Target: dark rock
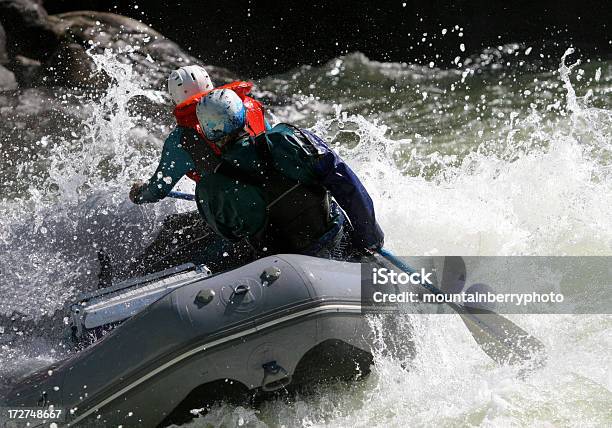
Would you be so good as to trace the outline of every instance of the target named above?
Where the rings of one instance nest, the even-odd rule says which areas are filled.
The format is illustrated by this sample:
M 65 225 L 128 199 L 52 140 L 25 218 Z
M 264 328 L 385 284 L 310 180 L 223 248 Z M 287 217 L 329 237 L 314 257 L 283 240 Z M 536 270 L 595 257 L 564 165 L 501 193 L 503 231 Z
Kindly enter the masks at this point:
M 8 67 L 13 71 L 18 83 L 21 88 L 28 88 L 35 87 L 41 84 L 42 80 L 42 65 L 40 61 L 29 58 L 20 55 L 16 55 L 11 61 Z
M 13 90 L 17 89 L 17 82 L 13 73 L 1 65 L 0 66 L 0 91 Z
M 11 57 L 19 54 L 39 60 L 43 60 L 47 58 L 50 53 L 55 51 L 59 43 L 58 35 L 48 19 L 47 13 L 39 2 L 31 0 L 0 0 L 0 21 L 6 33 L 8 55 Z
M 88 87 L 105 86 L 109 77 L 103 73 L 99 73 L 91 54 L 101 54 L 107 49 L 112 49 L 114 55 L 120 62 L 131 65 L 135 74 L 142 76 L 144 85 L 152 87 L 163 87 L 169 73 L 178 67 L 199 62 L 195 58 L 182 50 L 179 46 L 148 26 L 133 19 L 110 13 L 81 11 L 49 16 L 38 0 L 0 0 L 0 21 L 6 30 L 7 52 L 3 55 L 3 33 L 0 31 L 0 62 L 9 59 L 8 67 L 12 70 L 23 87 L 31 87 L 41 84 L 52 86 Z M 235 79 L 234 75 L 226 69 L 208 66 L 209 74 L 219 85 Z
M 0 64 L 8 61 L 8 55 L 6 49 L 6 35 L 3 27 L 0 23 Z
M 67 86 L 78 86 L 97 85 L 105 82 L 104 77 L 96 73 L 96 66 L 88 52 L 92 54 L 101 54 L 107 49 L 111 49 L 118 60 L 123 63 L 131 64 L 136 74 L 141 75 L 146 85 L 157 87 L 162 87 L 171 71 L 178 67 L 199 62 L 195 58 L 187 54 L 175 43 L 167 39 L 161 34 L 144 24 L 133 19 L 110 13 L 80 11 L 51 16 L 49 20 L 60 35 L 60 45 L 46 62 L 49 83 Z M 208 71 L 215 82 L 223 84 L 236 78 L 232 73 L 222 68 L 207 66 Z
M 63 41 L 60 46 L 46 63 L 44 81 L 49 84 L 74 87 L 73 86 L 81 87 L 104 82 L 103 76 L 99 76 L 94 73 L 94 67 L 91 60 L 84 47 L 77 43 L 71 43 L 67 41 Z

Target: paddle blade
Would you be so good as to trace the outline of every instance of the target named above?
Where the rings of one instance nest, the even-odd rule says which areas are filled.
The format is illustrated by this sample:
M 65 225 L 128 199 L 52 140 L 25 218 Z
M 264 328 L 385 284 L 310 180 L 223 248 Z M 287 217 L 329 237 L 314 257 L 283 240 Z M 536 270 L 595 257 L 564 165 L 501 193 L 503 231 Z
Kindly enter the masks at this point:
M 474 309 L 452 303 L 447 303 L 452 309 L 460 315 L 463 321 L 478 344 L 488 356 L 498 363 L 503 364 L 525 364 L 527 369 L 543 366 L 546 360 L 544 344 L 509 320 L 498 314 L 482 309 Z M 379 254 L 398 268 L 408 273 L 414 272 L 413 268 L 406 264 L 389 250 L 383 248 L 379 250 Z M 465 270 L 465 266 L 461 260 L 454 260 L 452 272 L 444 279 L 451 282 L 457 280 L 466 280 L 462 274 Z M 426 285 L 427 290 L 435 294 L 443 293 L 433 285 Z
M 451 305 L 459 314 L 462 320 L 476 341 L 487 355 L 499 364 L 522 365 L 530 365 L 534 368 L 543 366 L 546 360 L 545 347 L 542 342 L 506 318 L 496 313 L 480 309 L 475 310 L 457 305 Z

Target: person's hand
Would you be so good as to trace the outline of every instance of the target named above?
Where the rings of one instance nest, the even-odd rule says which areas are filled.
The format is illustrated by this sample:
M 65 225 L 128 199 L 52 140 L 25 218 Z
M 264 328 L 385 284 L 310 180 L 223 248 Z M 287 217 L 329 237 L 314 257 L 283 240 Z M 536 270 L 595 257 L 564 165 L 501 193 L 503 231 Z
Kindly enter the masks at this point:
M 375 251 L 379 251 L 384 245 L 384 240 L 380 240 L 382 241 L 377 242 L 374 246 L 370 247 L 371 250 Z
M 129 197 L 132 202 L 136 204 L 140 203 L 140 196 L 144 186 L 147 184 L 141 181 L 138 181 L 133 184 L 129 193 Z
M 376 244 L 369 245 L 366 249 L 372 253 L 378 253 L 378 252 L 384 245 L 384 239 L 379 240 L 381 241 L 374 243 Z

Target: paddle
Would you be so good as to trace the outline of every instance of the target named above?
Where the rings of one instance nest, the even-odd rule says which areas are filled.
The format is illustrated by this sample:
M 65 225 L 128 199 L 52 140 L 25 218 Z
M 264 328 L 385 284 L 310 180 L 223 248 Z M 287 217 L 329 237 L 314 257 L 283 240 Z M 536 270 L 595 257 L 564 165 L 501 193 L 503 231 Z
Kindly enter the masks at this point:
M 446 303 L 459 315 L 478 344 L 488 356 L 498 363 L 503 364 L 511 364 L 531 362 L 541 366 L 544 362 L 544 344 L 509 320 L 498 314 L 488 310 L 471 308 L 452 303 Z M 412 273 L 416 271 L 388 250 L 383 247 L 378 253 L 384 258 L 400 269 L 408 273 Z M 429 284 L 422 285 L 435 295 L 443 293 L 434 286 Z
M 540 341 L 512 322 L 500 315 L 488 310 L 471 308 L 452 303 L 446 303 L 459 315 L 478 344 L 489 357 L 501 364 L 511 364 L 533 362 L 537 365 L 543 364 L 544 356 L 544 346 Z M 400 269 L 408 273 L 412 273 L 416 271 L 388 250 L 383 247 L 378 253 L 384 258 Z M 195 200 L 195 195 L 173 191 L 168 194 L 169 197 L 186 200 Z M 429 291 L 436 294 L 443 293 L 433 285 L 423 284 Z

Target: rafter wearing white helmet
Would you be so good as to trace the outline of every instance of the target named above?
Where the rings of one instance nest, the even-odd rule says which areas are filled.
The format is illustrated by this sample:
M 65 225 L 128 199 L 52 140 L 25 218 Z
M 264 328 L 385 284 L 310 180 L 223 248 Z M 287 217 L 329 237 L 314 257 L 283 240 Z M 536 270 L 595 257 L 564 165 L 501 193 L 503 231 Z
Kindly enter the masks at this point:
M 212 90 L 214 87 L 209 75 L 203 67 L 196 65 L 185 66 L 173 71 L 168 78 L 168 91 L 174 101 L 177 105 L 189 98 L 199 93 Z

